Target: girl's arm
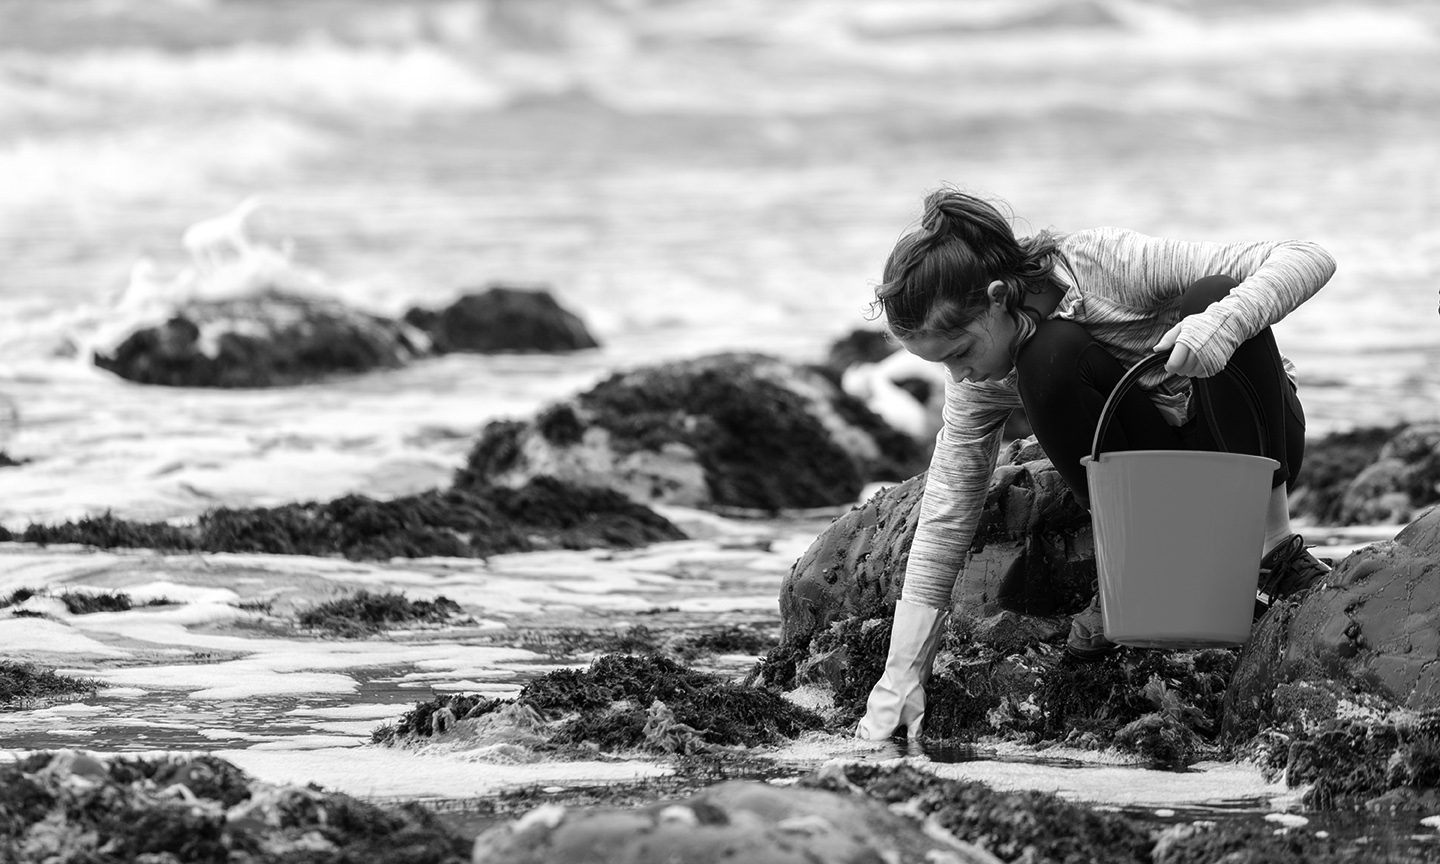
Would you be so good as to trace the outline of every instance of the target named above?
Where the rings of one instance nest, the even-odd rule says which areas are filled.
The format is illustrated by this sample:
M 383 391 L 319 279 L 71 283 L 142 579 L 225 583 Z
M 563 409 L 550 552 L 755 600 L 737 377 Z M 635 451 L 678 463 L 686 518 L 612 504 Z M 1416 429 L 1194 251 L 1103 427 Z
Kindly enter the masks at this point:
M 1319 290 L 1334 275 L 1335 260 L 1317 244 L 1297 240 L 1224 244 L 1151 237 L 1128 229 L 1106 228 L 1073 234 L 1069 258 L 1080 274 L 1082 283 L 1096 286 L 1118 302 L 1142 308 L 1158 308 L 1174 302 L 1187 287 L 1200 278 L 1213 275 L 1228 275 L 1240 283 L 1228 296 L 1187 319 L 1177 341 L 1191 350 L 1201 376 L 1217 374 L 1240 344 L 1280 320 Z
M 991 383 L 952 382 L 947 380 L 943 413 L 944 425 L 938 434 L 921 502 L 919 519 L 908 558 L 902 600 L 942 610 L 949 610 L 952 590 L 977 529 L 996 462 L 1005 420 L 1021 404 L 1010 380 Z

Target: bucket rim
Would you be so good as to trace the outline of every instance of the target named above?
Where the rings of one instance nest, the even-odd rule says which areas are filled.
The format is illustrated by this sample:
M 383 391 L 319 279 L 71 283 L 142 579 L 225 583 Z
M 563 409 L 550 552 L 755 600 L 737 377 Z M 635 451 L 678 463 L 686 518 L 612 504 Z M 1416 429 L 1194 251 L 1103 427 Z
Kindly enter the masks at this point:
M 1100 454 L 1098 460 L 1090 455 L 1081 456 L 1080 463 L 1088 469 L 1092 464 L 1099 465 L 1112 460 L 1118 461 L 1127 458 L 1143 459 L 1176 458 L 1193 461 L 1252 461 L 1270 466 L 1269 470 L 1274 471 L 1280 467 L 1280 462 L 1272 458 L 1250 454 L 1241 454 L 1218 451 L 1188 450 L 1171 450 L 1152 449 L 1140 450 L 1108 451 Z

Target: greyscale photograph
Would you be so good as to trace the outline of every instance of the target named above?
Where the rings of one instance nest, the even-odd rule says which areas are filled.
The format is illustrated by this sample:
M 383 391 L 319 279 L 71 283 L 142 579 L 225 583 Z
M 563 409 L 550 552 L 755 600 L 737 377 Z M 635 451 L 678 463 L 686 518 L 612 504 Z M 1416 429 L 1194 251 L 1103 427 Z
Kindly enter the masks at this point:
M 1431 0 L 0 0 L 0 862 L 30 864 L 1412 864 L 1440 861 L 1440 13 Z

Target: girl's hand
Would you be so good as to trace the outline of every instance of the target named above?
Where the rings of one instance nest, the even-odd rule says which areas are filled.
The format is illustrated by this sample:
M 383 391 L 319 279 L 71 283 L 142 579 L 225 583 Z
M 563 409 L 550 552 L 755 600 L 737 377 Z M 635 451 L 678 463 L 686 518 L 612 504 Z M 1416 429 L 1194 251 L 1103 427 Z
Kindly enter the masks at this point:
M 1176 344 L 1186 321 L 1182 320 L 1167 331 L 1153 349 L 1157 354 L 1171 349 L 1171 354 L 1165 367 L 1168 372 L 1187 377 L 1198 377 L 1202 371 L 1199 359 L 1185 344 Z

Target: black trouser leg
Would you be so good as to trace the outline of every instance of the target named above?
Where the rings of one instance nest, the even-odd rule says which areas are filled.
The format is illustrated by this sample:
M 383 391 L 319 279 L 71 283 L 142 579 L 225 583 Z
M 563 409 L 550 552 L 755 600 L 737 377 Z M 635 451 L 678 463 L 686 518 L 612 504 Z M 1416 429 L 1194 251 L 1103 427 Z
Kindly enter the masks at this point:
M 1078 323 L 1057 319 L 1041 322 L 1017 357 L 1019 395 L 1038 441 L 1080 502 L 1088 507 L 1088 483 L 1080 458 L 1090 453 L 1095 429 L 1105 400 L 1126 369 Z M 1273 336 L 1268 328 L 1239 347 L 1228 365 L 1244 373 L 1257 391 L 1268 434 L 1269 455 L 1282 463 L 1275 473 L 1274 486 L 1297 477 L 1304 446 L 1304 422 L 1300 404 L 1285 374 Z M 1170 425 L 1144 392 L 1134 387 L 1123 396 L 1102 442 L 1101 451 L 1144 449 L 1219 450 L 1203 416 L 1177 428 Z M 1257 433 L 1242 389 L 1223 375 L 1212 379 L 1197 379 L 1207 394 L 1228 450 L 1244 453 L 1258 453 Z M 1224 296 L 1238 283 L 1228 277 L 1216 276 L 1196 281 L 1182 299 L 1182 311 L 1192 315 Z
M 1079 501 L 1088 508 L 1088 484 L 1081 458 L 1091 453 L 1094 432 L 1105 401 L 1126 370 L 1087 330 L 1070 320 L 1043 320 L 1017 356 L 1018 390 L 1036 439 Z M 1178 449 L 1184 446 L 1175 427 L 1170 426 L 1144 392 L 1134 387 L 1124 394 L 1102 442 L 1102 451 L 1145 449 Z
M 1272 479 L 1272 487 L 1293 486 L 1302 464 L 1305 444 L 1305 420 L 1298 396 L 1286 373 L 1272 331 L 1268 327 L 1238 347 L 1227 364 L 1228 369 L 1239 371 L 1249 380 L 1257 395 L 1267 438 L 1266 455 L 1281 462 Z M 1197 395 L 1210 402 L 1228 452 L 1260 454 L 1257 435 L 1244 389 L 1226 375 L 1217 375 L 1206 379 L 1195 379 Z M 1195 314 L 1227 295 L 1238 283 L 1229 277 L 1213 276 L 1195 282 L 1182 298 L 1181 312 L 1186 315 Z M 1190 449 L 1221 450 L 1202 416 L 1182 429 Z

